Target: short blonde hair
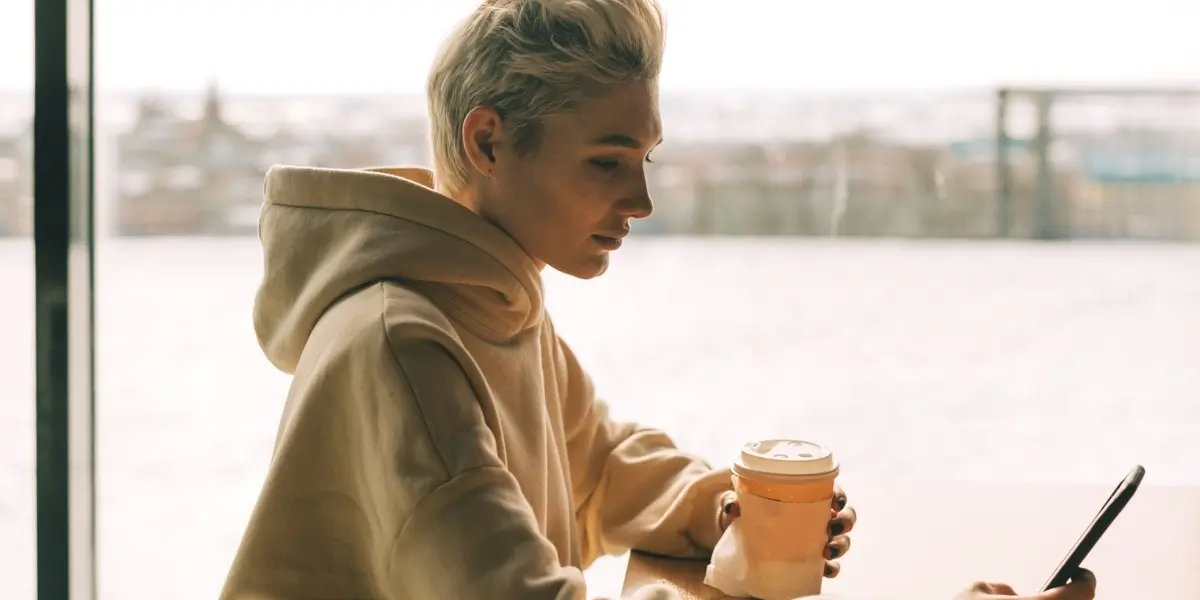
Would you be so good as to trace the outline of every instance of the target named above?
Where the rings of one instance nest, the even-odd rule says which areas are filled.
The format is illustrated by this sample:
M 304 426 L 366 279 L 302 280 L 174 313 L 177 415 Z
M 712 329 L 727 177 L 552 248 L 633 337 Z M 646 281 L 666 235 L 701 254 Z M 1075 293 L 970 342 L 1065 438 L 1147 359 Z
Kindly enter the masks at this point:
M 440 186 L 456 192 L 468 182 L 470 170 L 462 140 L 465 116 L 477 106 L 491 106 L 501 115 L 517 152 L 526 152 L 536 148 L 545 118 L 570 111 L 582 100 L 600 94 L 615 84 L 658 78 L 664 49 L 664 19 L 657 0 L 487 0 L 455 28 L 439 51 L 428 78 L 427 91 L 434 170 Z

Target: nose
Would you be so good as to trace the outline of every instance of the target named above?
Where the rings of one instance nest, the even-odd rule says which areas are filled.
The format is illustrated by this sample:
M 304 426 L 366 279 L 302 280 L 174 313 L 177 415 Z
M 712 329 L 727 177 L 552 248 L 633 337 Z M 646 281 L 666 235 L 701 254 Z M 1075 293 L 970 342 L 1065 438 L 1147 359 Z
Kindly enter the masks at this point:
M 653 203 L 648 189 L 644 181 L 634 192 L 618 203 L 617 211 L 621 216 L 633 219 L 643 219 L 649 217 L 653 211 Z

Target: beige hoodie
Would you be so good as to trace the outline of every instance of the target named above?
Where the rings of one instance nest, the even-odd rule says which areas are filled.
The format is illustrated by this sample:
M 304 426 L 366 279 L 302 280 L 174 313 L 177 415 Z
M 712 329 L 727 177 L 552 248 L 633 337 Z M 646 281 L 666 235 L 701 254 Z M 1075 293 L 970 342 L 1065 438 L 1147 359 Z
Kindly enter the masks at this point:
M 433 191 L 430 172 L 420 169 L 335 170 L 276 166 L 267 173 L 260 231 L 266 270 L 256 299 L 254 321 L 260 344 L 273 365 L 293 376 L 267 477 L 222 592 L 224 599 L 585 599 L 582 570 L 600 554 L 616 554 L 632 548 L 676 556 L 704 556 L 719 538 L 717 496 L 729 487 L 729 476 L 678 450 L 663 432 L 610 420 L 588 377 L 545 313 L 540 272 L 515 241 L 459 204 Z

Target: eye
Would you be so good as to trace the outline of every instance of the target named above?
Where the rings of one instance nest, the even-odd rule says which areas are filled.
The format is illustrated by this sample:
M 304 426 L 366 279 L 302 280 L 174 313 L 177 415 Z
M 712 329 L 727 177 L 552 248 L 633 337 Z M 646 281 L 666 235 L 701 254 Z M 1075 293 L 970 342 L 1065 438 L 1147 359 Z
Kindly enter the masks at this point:
M 620 165 L 619 161 L 610 159 L 592 159 L 590 162 L 598 168 L 606 172 L 616 170 Z

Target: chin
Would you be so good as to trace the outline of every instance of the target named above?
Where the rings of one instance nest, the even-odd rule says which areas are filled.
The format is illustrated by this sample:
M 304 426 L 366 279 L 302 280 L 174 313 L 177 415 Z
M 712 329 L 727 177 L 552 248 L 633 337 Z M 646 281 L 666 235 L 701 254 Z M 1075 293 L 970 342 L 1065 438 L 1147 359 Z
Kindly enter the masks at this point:
M 549 265 L 557 270 L 567 275 L 582 279 L 591 279 L 599 276 L 603 274 L 607 271 L 609 264 L 609 254 L 606 252 L 600 254 L 583 257 L 578 258 L 567 263 Z

